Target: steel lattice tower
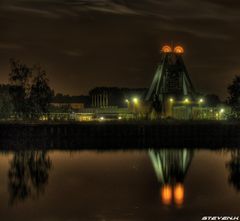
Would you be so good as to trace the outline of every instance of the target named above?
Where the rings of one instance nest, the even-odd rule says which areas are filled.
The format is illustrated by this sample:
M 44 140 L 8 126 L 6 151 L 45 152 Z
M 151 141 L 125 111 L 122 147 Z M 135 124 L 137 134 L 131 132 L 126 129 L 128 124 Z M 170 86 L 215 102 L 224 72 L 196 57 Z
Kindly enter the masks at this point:
M 172 149 L 172 150 L 163 149 L 161 150 L 149 150 L 149 155 L 154 169 L 158 180 L 161 184 L 183 182 L 187 172 L 192 160 L 194 153 L 193 151 L 185 149 L 177 150 Z
M 172 97 L 177 100 L 183 99 L 185 97 L 189 97 L 193 99 L 195 98 L 196 93 L 183 60 L 182 56 L 185 50 L 180 46 L 175 47 L 173 51 L 170 46 L 164 46 L 161 51 L 161 55 L 160 62 L 155 73 L 152 83 L 145 98 L 145 101 L 151 104 L 152 108 L 157 112 L 166 115 L 166 103 L 169 98 Z

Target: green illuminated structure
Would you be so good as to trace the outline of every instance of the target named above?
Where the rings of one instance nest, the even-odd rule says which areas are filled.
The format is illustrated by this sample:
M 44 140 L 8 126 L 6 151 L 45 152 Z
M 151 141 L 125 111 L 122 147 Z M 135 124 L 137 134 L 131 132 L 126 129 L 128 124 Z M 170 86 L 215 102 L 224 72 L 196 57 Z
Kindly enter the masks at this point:
M 157 112 L 162 113 L 163 117 L 167 115 L 167 109 L 166 105 L 169 100 L 173 103 L 173 100 L 181 100 L 185 97 L 189 97 L 190 99 L 194 99 L 196 94 L 193 85 L 189 76 L 183 60 L 182 56 L 184 52 L 183 48 L 180 46 L 175 47 L 173 51 L 170 46 L 164 46 L 162 49 L 160 62 L 158 66 L 151 85 L 149 89 L 145 98 L 145 101 L 151 104 L 152 108 Z
M 158 151 L 154 150 L 149 150 L 149 155 L 159 183 L 164 184 L 174 183 L 183 182 L 193 157 L 193 151 L 185 149 L 175 150 L 171 150 L 163 149 Z

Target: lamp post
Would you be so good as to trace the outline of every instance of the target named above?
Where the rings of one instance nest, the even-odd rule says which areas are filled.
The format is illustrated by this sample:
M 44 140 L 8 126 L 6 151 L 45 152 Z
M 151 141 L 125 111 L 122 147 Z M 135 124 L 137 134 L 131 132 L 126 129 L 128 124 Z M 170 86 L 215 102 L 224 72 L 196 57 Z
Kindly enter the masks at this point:
M 174 98 L 170 97 L 169 99 L 170 111 L 170 116 L 173 117 L 173 106 L 175 101 Z
M 190 99 L 189 98 L 185 98 L 183 101 L 183 105 L 184 104 L 187 106 L 192 103 L 190 101 Z M 191 104 L 190 106 L 190 119 L 192 119 L 192 106 Z M 187 108 L 187 110 L 188 110 L 188 109 Z
M 135 96 L 132 100 L 133 104 L 133 110 L 135 114 L 136 117 L 137 115 L 137 108 L 139 104 L 139 99 L 136 97 Z
M 203 98 L 200 98 L 198 101 L 199 106 L 201 115 L 201 119 L 203 119 L 203 113 L 202 106 L 201 105 L 205 102 Z
M 129 107 L 129 103 L 130 103 L 128 99 L 125 99 L 125 104 L 126 102 L 128 109 Z
M 224 115 L 225 109 L 224 108 L 221 108 L 219 112 L 219 120 L 223 119 L 222 118 L 223 113 Z
M 134 97 L 132 100 L 134 104 L 134 105 L 138 105 L 139 101 L 138 98 Z

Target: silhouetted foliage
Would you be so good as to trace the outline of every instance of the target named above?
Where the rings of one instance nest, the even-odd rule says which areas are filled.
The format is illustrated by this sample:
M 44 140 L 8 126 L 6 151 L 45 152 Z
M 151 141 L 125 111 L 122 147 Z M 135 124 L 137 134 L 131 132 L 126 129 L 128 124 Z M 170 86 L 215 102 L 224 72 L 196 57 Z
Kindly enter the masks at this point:
M 22 85 L 25 86 L 29 84 L 29 78 L 31 77 L 32 73 L 32 69 L 30 68 L 25 64 L 20 63 L 20 61 L 19 60 L 11 59 L 10 58 L 10 62 L 11 70 L 9 74 L 9 78 L 10 82 L 14 82 L 18 85 Z
M 18 201 L 23 201 L 30 197 L 37 198 L 40 194 L 44 193 L 45 187 L 48 183 L 49 171 L 51 169 L 52 165 L 50 158 L 47 156 L 46 152 L 42 151 L 20 151 L 15 153 L 13 158 L 10 164 L 10 168 L 8 174 L 9 182 L 8 180 L 8 185 L 10 197 L 10 204 L 14 204 Z
M 9 93 L 9 85 L 0 85 L 0 119 L 9 119 L 13 113 L 14 109 L 13 110 L 13 105 L 11 97 Z
M 228 180 L 230 184 L 232 184 L 237 191 L 240 191 L 240 150 L 234 150 L 236 151 L 232 151 L 231 155 L 231 159 L 226 165 L 229 170 L 229 175 Z
M 228 91 L 229 95 L 228 100 L 228 104 L 231 106 L 232 110 L 231 117 L 235 119 L 240 119 L 240 76 L 235 76 L 233 80 L 231 85 L 228 86 Z
M 10 62 L 11 70 L 9 75 L 10 87 L 9 92 L 12 99 L 13 104 L 15 113 L 16 116 L 22 118 L 38 118 L 42 114 L 48 112 L 49 105 L 53 96 L 53 92 L 49 86 L 49 82 L 46 76 L 46 72 L 42 68 L 38 66 L 31 67 L 31 68 L 17 60 L 11 59 Z
M 43 113 L 47 113 L 49 109 L 50 105 L 50 103 L 54 94 L 50 87 L 49 86 L 49 80 L 47 79 L 45 70 L 42 70 L 41 67 L 36 67 L 35 69 L 37 73 L 33 80 L 31 87 L 29 99 L 29 102 L 31 106 L 31 116 L 35 118 L 37 118 Z
M 23 117 L 24 114 L 28 113 L 27 100 L 30 88 L 29 82 L 32 75 L 32 69 L 27 66 L 27 65 L 20 63 L 21 62 L 13 59 L 10 59 L 10 65 L 11 69 L 9 75 L 10 87 L 9 92 L 12 98 L 14 109 L 18 117 Z

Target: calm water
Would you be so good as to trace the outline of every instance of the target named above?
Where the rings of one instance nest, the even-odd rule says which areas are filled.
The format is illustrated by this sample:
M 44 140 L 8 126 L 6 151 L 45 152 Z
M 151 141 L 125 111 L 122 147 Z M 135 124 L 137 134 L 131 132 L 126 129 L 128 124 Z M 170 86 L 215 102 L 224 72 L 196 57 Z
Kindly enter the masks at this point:
M 36 220 L 53 221 L 98 220 L 102 221 L 106 220 L 157 220 L 190 221 L 201 220 L 202 215 L 240 215 L 240 151 L 234 150 L 198 150 L 176 149 L 168 150 L 162 149 L 158 150 L 132 151 L 47 151 L 0 152 L 0 214 L 1 220 Z

